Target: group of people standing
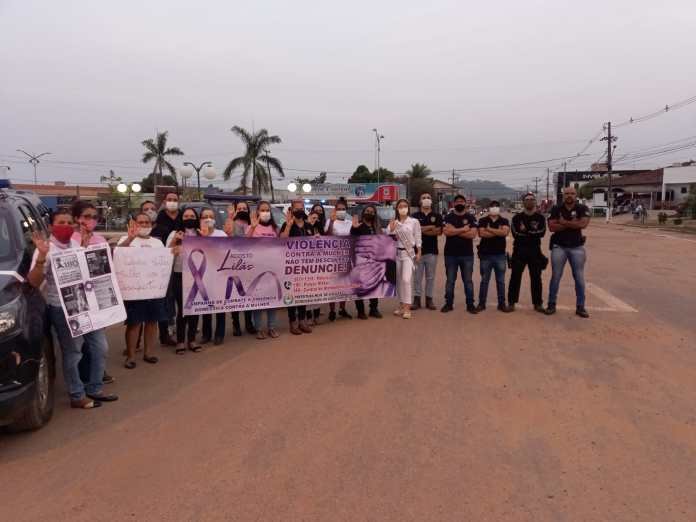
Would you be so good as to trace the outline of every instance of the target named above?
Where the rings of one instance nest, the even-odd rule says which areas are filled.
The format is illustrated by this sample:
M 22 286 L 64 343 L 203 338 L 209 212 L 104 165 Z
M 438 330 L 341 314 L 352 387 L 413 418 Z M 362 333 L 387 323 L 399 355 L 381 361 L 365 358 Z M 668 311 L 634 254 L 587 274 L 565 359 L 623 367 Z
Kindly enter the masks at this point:
M 347 201 L 340 199 L 328 217 L 322 204 L 315 204 L 307 213 L 303 200 L 292 201 L 282 227 L 275 223 L 269 202 L 260 201 L 252 214 L 246 202 L 240 201 L 228 210 L 228 217 L 222 230 L 218 228 L 214 208 L 203 208 L 199 213 L 192 207 L 181 208 L 177 192 L 166 193 L 161 209 L 152 201 L 145 201 L 128 226 L 127 234 L 118 240 L 116 248 L 171 248 L 174 260 L 169 288 L 164 298 L 125 302 L 126 314 L 124 365 L 127 369 L 137 368 L 136 353 L 142 349 L 144 363 L 155 364 L 159 361 L 153 354 L 159 332 L 159 344 L 172 347 L 176 353 L 199 352 L 206 343 L 222 344 L 226 329 L 226 313 L 203 315 L 200 342 L 197 343 L 199 316 L 183 316 L 183 298 L 181 245 L 185 236 L 267 238 L 330 235 L 337 236 L 392 235 L 396 243 L 395 276 L 399 304 L 394 315 L 410 320 L 413 310 L 423 309 L 436 310 L 433 293 L 439 249 L 438 236 L 444 235 L 444 262 L 446 273 L 445 303 L 440 310 L 444 313 L 453 311 L 457 276 L 461 273 L 467 312 L 477 314 L 485 311 L 491 274 L 495 274 L 498 310 L 507 313 L 514 311 L 519 296 L 522 273 L 528 267 L 531 283 L 532 302 L 536 311 L 552 314 L 556 312 L 556 298 L 565 263 L 569 261 L 575 282 L 577 315 L 588 318 L 584 303 L 584 238 L 581 232 L 589 223 L 588 209 L 576 201 L 575 188 L 566 188 L 563 203 L 553 208 L 549 220 L 552 274 L 547 307 L 543 307 L 541 274 L 548 262 L 541 249 L 541 241 L 547 230 L 546 218 L 537 210 L 534 194 L 530 193 L 523 198 L 524 210 L 509 220 L 501 216 L 498 202 L 492 202 L 487 215 L 478 220 L 467 209 L 465 196 L 455 196 L 453 209 L 443 217 L 434 211 L 432 197 L 427 192 L 421 196 L 419 210 L 411 216 L 407 199 L 396 201 L 394 218 L 382 227 L 375 205 L 365 205 L 359 215 L 349 216 Z M 90 202 L 79 201 L 69 210 L 61 209 L 52 214 L 49 239 L 34 233 L 35 249 L 28 280 L 35 287 L 45 286 L 48 318 L 62 350 L 63 373 L 72 408 L 91 409 L 119 399 L 117 395 L 104 393 L 103 386 L 114 380 L 106 371 L 108 344 L 105 331 L 101 329 L 73 338 L 62 310 L 58 289 L 47 261 L 50 254 L 67 249 L 108 243 L 104 237 L 96 233 L 97 210 Z M 245 330 L 259 340 L 278 337 L 276 309 L 243 312 Z M 300 305 L 287 307 L 290 334 L 310 334 L 320 322 L 321 307 Z M 354 302 L 358 319 L 382 318 L 378 299 L 372 297 L 367 311 L 363 299 Z M 353 318 L 344 301 L 329 304 L 328 321 Z M 474 300 L 473 270 L 474 264 L 474 240 L 480 238 L 478 253 L 481 278 L 477 304 Z M 232 312 L 233 336 L 242 336 L 241 312 Z M 506 238 L 511 232 L 514 238 L 512 257 L 506 255 Z M 508 264 L 512 270 L 506 301 L 505 274 Z M 173 323 L 175 335 L 169 331 Z

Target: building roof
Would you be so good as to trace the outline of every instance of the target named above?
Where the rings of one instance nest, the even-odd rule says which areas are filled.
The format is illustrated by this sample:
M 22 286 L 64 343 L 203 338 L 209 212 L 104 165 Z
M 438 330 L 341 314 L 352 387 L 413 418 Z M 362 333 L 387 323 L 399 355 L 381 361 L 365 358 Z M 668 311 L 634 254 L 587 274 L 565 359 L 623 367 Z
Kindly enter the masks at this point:
M 84 197 L 106 197 L 110 194 L 109 188 L 101 185 L 76 185 L 54 184 L 18 184 L 12 183 L 12 189 L 32 191 L 41 196 L 46 196 L 69 197 L 75 196 Z
M 612 178 L 612 187 L 620 187 L 640 185 L 652 185 L 661 186 L 663 177 L 663 169 L 656 169 L 658 170 L 646 171 L 637 173 L 618 175 L 614 175 Z M 603 187 L 608 187 L 608 176 L 604 176 L 602 177 L 588 182 L 588 186 Z

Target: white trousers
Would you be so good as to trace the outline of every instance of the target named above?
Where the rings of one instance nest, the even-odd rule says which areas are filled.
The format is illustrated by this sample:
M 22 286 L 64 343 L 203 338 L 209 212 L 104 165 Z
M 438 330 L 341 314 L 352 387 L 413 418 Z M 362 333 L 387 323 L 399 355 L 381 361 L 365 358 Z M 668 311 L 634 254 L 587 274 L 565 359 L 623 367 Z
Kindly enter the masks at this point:
M 400 303 L 411 305 L 412 301 L 412 286 L 414 271 L 414 263 L 410 256 L 403 250 L 397 250 L 396 265 L 397 287 L 397 294 Z

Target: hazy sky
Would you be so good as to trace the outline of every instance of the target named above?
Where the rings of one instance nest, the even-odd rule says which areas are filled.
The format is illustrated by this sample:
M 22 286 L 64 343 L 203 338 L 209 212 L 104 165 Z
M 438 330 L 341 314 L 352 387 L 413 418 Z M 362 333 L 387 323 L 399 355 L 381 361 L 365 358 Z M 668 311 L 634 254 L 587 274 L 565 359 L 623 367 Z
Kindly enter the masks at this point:
M 574 154 L 609 120 L 620 121 L 695 95 L 696 5 L 695 1 L 506 1 L 492 2 L 387 0 L 223 2 L 205 1 L 61 1 L 0 0 L 0 164 L 12 165 L 11 178 L 28 181 L 34 175 L 30 165 L 19 159 L 15 149 L 54 153 L 39 166 L 40 181 L 94 182 L 111 168 L 128 180 L 139 180 L 150 170 L 140 163 L 142 140 L 168 129 L 171 144 L 181 147 L 190 161 L 212 160 L 219 171 L 243 149 L 229 127 L 266 128 L 284 141 L 272 151 L 284 164 L 290 179 L 300 173 L 289 169 L 328 170 L 331 181 L 343 181 L 361 162 L 374 168 L 374 126 L 384 134 L 382 165 L 398 172 L 419 161 L 438 171 L 539 160 Z M 617 155 L 696 135 L 695 104 L 655 119 L 618 130 Z M 490 178 L 520 187 L 545 172 L 546 164 L 536 168 L 465 174 L 463 178 Z M 649 167 L 696 156 L 694 148 L 636 164 Z M 589 148 L 590 156 L 571 165 L 582 169 L 601 155 L 602 143 Z

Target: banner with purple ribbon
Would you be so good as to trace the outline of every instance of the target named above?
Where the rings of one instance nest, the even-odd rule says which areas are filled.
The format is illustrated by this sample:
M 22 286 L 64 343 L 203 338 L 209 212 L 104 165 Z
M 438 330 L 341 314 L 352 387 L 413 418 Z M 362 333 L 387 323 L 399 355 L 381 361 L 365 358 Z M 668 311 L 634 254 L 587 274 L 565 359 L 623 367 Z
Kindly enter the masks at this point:
M 394 240 L 387 234 L 351 237 L 228 238 L 220 237 L 185 237 L 183 241 L 182 257 L 184 315 L 192 315 L 304 305 L 359 299 L 394 297 L 396 277 L 395 263 L 396 249 Z

